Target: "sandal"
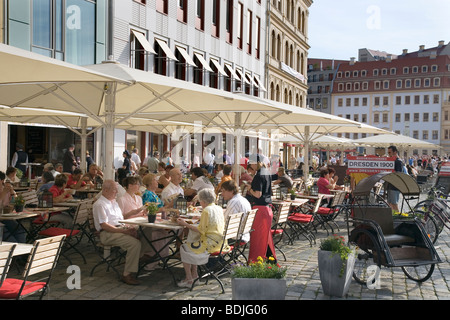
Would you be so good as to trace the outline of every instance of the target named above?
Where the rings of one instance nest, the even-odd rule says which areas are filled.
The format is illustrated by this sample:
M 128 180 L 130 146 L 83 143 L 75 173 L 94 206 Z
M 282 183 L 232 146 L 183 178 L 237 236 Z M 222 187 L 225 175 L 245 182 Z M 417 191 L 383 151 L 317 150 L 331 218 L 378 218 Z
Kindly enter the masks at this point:
M 178 288 L 179 287 L 190 288 L 192 287 L 193 282 L 192 280 L 188 281 L 190 280 L 183 280 L 177 283 Z

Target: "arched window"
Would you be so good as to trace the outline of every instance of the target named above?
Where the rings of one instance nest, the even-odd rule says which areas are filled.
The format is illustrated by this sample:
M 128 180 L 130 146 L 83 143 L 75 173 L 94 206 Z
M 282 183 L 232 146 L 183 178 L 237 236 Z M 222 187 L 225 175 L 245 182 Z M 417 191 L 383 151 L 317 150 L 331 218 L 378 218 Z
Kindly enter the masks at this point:
M 301 32 L 304 33 L 305 33 L 305 16 L 304 12 L 302 12 L 301 17 Z
M 288 102 L 291 106 L 293 102 L 293 95 L 291 90 L 290 89 L 288 96 Z
M 291 44 L 290 48 L 290 52 L 289 54 L 290 58 L 289 65 L 290 67 L 294 67 L 294 56 L 293 45 Z
M 276 31 L 272 30 L 271 41 L 271 50 L 272 48 L 271 53 L 272 57 L 276 58 L 276 39 L 275 32 Z
M 289 65 L 289 46 L 287 40 L 285 43 L 285 61 L 286 65 Z
M 304 75 L 305 65 L 305 59 L 303 53 L 301 55 L 301 59 L 300 68 L 299 72 Z
M 301 59 L 300 52 L 301 51 L 297 50 L 296 61 L 296 70 L 301 73 Z
M 275 91 L 274 84 L 275 83 L 271 82 L 270 87 L 270 98 L 271 100 L 275 100 Z
M 279 34 L 277 37 L 277 60 L 281 60 L 281 39 Z
M 284 103 L 288 104 L 288 100 L 289 102 L 288 97 L 288 93 L 287 88 L 285 88 L 284 93 Z
M 302 15 L 301 8 L 298 8 L 297 13 L 297 29 L 301 31 L 302 19 Z
M 276 87 L 276 101 L 280 101 L 280 89 L 278 84 Z

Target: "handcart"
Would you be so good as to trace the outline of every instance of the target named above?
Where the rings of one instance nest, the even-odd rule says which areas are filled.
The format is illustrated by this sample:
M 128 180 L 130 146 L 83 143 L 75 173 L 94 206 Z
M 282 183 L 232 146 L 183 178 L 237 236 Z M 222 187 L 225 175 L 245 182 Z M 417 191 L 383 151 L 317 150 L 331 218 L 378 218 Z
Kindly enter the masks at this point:
M 382 172 L 366 178 L 360 181 L 353 191 L 353 201 L 349 206 L 347 224 L 349 242 L 357 247 L 355 268 L 353 276 L 358 283 L 369 285 L 368 281 L 375 282 L 377 277 L 373 277 L 373 270 L 380 270 L 381 266 L 388 267 L 400 267 L 408 278 L 418 282 L 423 282 L 430 278 L 434 270 L 436 263 L 442 262 L 436 251 L 432 241 L 426 231 L 422 222 L 413 215 L 403 218 L 400 214 L 399 218 L 394 218 L 394 213 L 390 206 L 384 201 L 384 197 L 380 196 L 373 197 L 373 191 L 379 182 L 391 184 L 399 190 L 405 201 L 409 198 L 417 198 L 420 194 L 420 189 L 416 181 L 408 175 L 398 172 Z

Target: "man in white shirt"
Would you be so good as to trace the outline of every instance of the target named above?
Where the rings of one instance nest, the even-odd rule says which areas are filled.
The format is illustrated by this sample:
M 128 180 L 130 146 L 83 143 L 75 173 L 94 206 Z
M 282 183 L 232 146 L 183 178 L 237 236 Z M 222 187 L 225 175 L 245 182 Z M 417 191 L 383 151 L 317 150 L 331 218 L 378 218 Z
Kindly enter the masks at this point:
M 234 180 L 229 180 L 224 182 L 221 186 L 221 190 L 224 201 L 228 201 L 226 210 L 224 210 L 224 214 L 225 222 L 229 214 L 243 212 L 245 216 L 252 209 L 249 201 L 241 195 L 238 191 L 238 186 Z M 241 240 L 247 242 L 250 240 L 250 235 L 251 234 L 247 233 L 243 235 Z
M 171 202 L 180 194 L 184 196 L 184 191 L 181 187 L 180 184 L 182 180 L 182 175 L 181 171 L 177 168 L 174 168 L 170 170 L 169 174 L 171 179 L 170 178 L 170 183 L 162 190 L 161 195 L 161 200 L 166 204 L 170 203 Z
M 137 169 L 139 169 L 141 164 L 141 159 L 139 155 L 138 154 L 138 149 L 136 148 L 135 147 L 132 151 L 131 157 L 131 161 L 132 159 L 136 165 Z
M 210 148 L 206 148 L 205 150 L 205 154 L 203 158 L 204 164 L 205 162 L 205 167 L 210 175 L 211 173 L 212 175 L 214 168 L 214 164 L 215 156 L 211 153 L 211 149 Z
M 187 196 L 192 196 L 198 194 L 198 192 L 202 190 L 202 189 L 209 188 L 214 189 L 214 187 L 207 177 L 205 177 L 203 173 L 203 169 L 196 167 L 191 170 L 192 178 L 194 181 L 192 186 L 188 189 L 184 190 L 184 195 Z
M 121 210 L 115 199 L 118 191 L 116 183 L 112 180 L 105 180 L 102 187 L 102 194 L 99 198 L 93 205 L 93 210 L 94 224 L 97 231 L 100 231 L 100 239 L 103 245 L 112 246 L 118 246 L 127 252 L 126 257 L 124 271 L 122 277 L 122 281 L 130 285 L 136 285 L 140 284 L 135 275 L 138 271 L 139 263 L 139 259 L 141 255 L 141 242 L 137 238 L 137 231 L 133 228 L 127 228 L 118 221 L 125 219 Z

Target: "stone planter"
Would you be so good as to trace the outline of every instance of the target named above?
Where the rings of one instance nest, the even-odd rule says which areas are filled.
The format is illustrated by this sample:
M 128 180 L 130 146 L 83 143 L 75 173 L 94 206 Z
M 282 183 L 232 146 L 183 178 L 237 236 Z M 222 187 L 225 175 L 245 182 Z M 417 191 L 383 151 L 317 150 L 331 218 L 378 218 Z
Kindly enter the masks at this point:
M 271 279 L 249 278 L 232 278 L 232 300 L 285 300 L 286 290 L 286 279 Z
M 156 219 L 156 214 L 152 215 L 148 215 L 148 222 L 150 223 L 154 223 Z
M 318 263 L 321 283 L 324 294 L 331 296 L 344 297 L 348 292 L 352 278 L 355 260 L 355 256 L 353 254 L 348 257 L 347 263 L 341 277 L 341 270 L 343 262 L 338 254 L 334 254 L 330 251 L 318 250 Z

